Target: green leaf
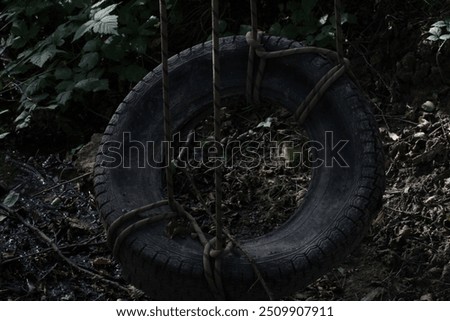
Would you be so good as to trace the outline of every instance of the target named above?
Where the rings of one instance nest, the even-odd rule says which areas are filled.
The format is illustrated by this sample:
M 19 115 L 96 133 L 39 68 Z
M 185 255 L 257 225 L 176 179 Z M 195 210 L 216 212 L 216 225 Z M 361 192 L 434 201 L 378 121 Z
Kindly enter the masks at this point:
M 49 94 L 47 93 L 43 93 L 38 95 L 34 95 L 30 97 L 27 98 L 30 98 L 33 102 L 38 103 L 44 100 L 49 97 Z
M 57 68 L 54 73 L 55 79 L 60 80 L 66 80 L 71 78 L 72 76 L 72 71 L 70 68 L 66 67 L 60 67 L 62 68 Z
M 269 30 L 269 34 L 277 36 L 279 36 L 281 33 L 282 28 L 281 24 L 277 22 L 278 23 L 273 24 L 270 28 Z
M 433 41 L 437 41 L 440 39 L 438 37 L 434 35 L 429 35 L 431 36 L 427 37 L 427 40 Z
M 57 104 L 50 104 L 52 105 L 37 107 L 37 109 L 42 110 L 54 110 L 60 106 Z
M 36 93 L 40 90 L 46 87 L 48 83 L 46 77 L 44 76 L 43 76 L 36 78 L 32 79 L 26 88 L 25 91 L 28 96 L 32 95 Z
M 450 34 L 444 34 L 440 36 L 439 39 L 442 40 L 446 41 L 446 40 L 450 39 Z
M 98 80 L 93 89 L 93 92 L 95 92 L 107 90 L 109 89 L 109 83 L 108 79 L 101 79 L 99 80 Z
M 13 190 L 11 190 L 7 196 L 5 198 L 3 202 L 3 205 L 9 208 L 13 207 L 19 199 L 20 195 L 20 194 Z
M 24 37 L 26 36 L 28 32 L 28 28 L 26 22 L 22 20 L 16 19 L 14 21 L 10 30 L 11 34 L 15 36 L 20 36 Z
M 101 79 L 101 78 L 103 75 L 105 70 L 102 68 L 95 68 L 91 70 L 90 70 L 84 78 L 92 78 Z
M 27 41 L 26 39 L 19 36 L 18 36 L 14 38 L 13 37 L 12 48 L 17 49 L 24 47 L 27 43 Z
M 94 39 L 92 39 L 86 42 L 82 50 L 85 52 L 90 52 L 97 51 L 100 49 L 101 43 L 102 43 L 100 39 L 96 38 Z
M 94 92 L 108 89 L 108 82 L 105 78 L 100 80 L 95 78 L 87 78 L 89 79 L 84 79 L 75 84 L 75 88 L 80 89 L 84 91 L 90 92 Z
M 60 105 L 65 106 L 70 99 L 72 94 L 72 91 L 65 91 L 60 93 L 59 93 L 56 98 L 56 102 Z
M 107 0 L 102 0 L 92 5 L 91 8 L 94 9 L 99 7 Z
M 437 27 L 434 27 L 430 28 L 428 32 L 433 35 L 434 35 L 438 37 L 440 36 L 442 32 L 441 28 Z
M 35 54 L 30 57 L 30 62 L 39 67 L 42 68 L 45 63 L 50 59 L 53 58 L 58 51 L 54 45 L 52 45 L 42 51 Z
M 5 132 L 1 134 L 0 135 L 0 140 L 3 139 L 11 133 L 9 132 Z
M 25 110 L 13 121 L 16 123 L 22 122 L 24 120 L 29 116 L 29 111 Z
M 327 14 L 323 16 L 319 19 L 319 24 L 322 25 L 323 25 L 327 22 L 329 15 Z
M 89 20 L 81 26 L 79 27 L 74 36 L 72 42 L 76 41 L 77 40 L 83 36 L 86 32 L 90 31 L 95 23 L 95 21 L 91 20 Z
M 32 49 L 29 49 L 25 50 L 18 55 L 17 58 L 19 59 L 24 58 L 28 58 L 33 52 L 33 50 Z
M 438 21 L 435 23 L 431 25 L 434 27 L 445 27 L 446 25 L 447 24 L 443 21 Z
M 99 21 L 106 17 L 116 8 L 118 4 L 113 4 L 109 6 L 96 12 L 94 15 L 94 20 Z
M 16 130 L 18 131 L 27 127 L 28 127 L 31 122 L 31 116 L 32 115 L 28 114 L 23 121 L 19 122 L 17 126 L 16 124 Z
M 92 53 L 87 53 L 83 55 L 79 64 L 77 65 L 81 68 L 85 70 L 90 70 L 96 66 L 99 60 L 99 56 L 97 52 L 90 52 Z
M 57 92 L 69 91 L 73 89 L 75 84 L 73 81 L 69 80 L 65 80 L 65 81 L 60 82 L 55 88 Z
M 64 37 L 68 35 L 67 34 L 68 29 L 66 24 L 61 24 L 63 25 L 59 25 L 57 28 L 47 39 L 48 42 L 53 44 L 58 47 L 62 46 L 65 42 Z
M 118 26 L 118 16 L 116 15 L 111 15 L 103 17 L 100 21 L 99 21 L 94 24 L 92 29 L 94 33 L 119 35 L 118 34 L 117 30 Z

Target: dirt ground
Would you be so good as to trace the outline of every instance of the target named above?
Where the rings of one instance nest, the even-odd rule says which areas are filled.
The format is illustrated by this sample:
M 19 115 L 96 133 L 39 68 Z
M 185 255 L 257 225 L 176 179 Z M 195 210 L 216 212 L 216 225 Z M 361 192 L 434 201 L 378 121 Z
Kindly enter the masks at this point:
M 357 78 L 373 104 L 385 150 L 386 174 L 387 182 L 383 207 L 359 248 L 338 266 L 302 291 L 286 299 L 291 300 L 450 300 L 450 85 L 445 77 L 450 72 L 447 45 L 440 48 L 424 41 L 425 37 L 420 33 L 412 38 L 409 46 L 400 50 L 378 45 L 387 41 L 391 34 L 382 34 L 369 45 L 363 42 L 364 34 L 347 45 Z M 105 233 L 95 206 L 91 177 L 80 170 L 80 162 L 85 169 L 95 149 L 87 147 L 78 154 L 78 162 L 73 152 L 50 154 L 19 152 L 10 146 L 0 152 L 0 196 L 3 203 L 0 213 L 0 300 L 109 300 L 150 299 L 122 279 L 120 267 L 114 260 L 105 242 Z M 279 211 L 294 207 L 302 199 L 293 197 L 283 201 Z M 273 173 L 279 184 L 286 184 L 286 174 Z M 393 22 L 395 31 L 401 32 L 404 26 L 398 20 Z M 268 224 L 279 224 L 284 218 L 268 218 Z M 243 199 L 238 203 L 245 207 L 249 200 Z M 72 182 L 61 184 L 72 178 L 77 178 Z M 13 211 L 7 211 L 6 206 L 12 207 Z M 265 114 L 261 121 L 268 120 Z

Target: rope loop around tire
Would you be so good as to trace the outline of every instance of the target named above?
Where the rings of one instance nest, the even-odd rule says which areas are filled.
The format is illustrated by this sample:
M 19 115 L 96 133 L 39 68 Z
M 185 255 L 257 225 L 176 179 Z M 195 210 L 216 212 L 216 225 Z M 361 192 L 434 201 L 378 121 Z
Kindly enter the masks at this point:
M 217 250 L 215 249 L 217 242 L 217 238 L 215 237 L 210 240 L 207 243 L 204 247 L 203 256 L 203 260 L 204 274 L 210 288 L 213 294 L 217 300 L 224 300 L 226 297 L 223 285 L 221 273 L 221 260 L 222 256 L 226 254 L 231 250 L 233 246 L 233 242 L 228 242 L 225 248 Z
M 344 57 L 342 44 L 343 38 L 341 23 L 341 0 L 334 0 L 336 39 L 336 51 L 329 50 L 324 48 L 314 47 L 306 47 L 281 50 L 282 51 L 267 52 L 261 42 L 263 32 L 257 30 L 257 11 L 256 0 L 251 0 L 251 20 L 252 30 L 246 33 L 246 40 L 249 47 L 249 53 L 247 75 L 247 91 L 246 95 L 249 103 L 260 104 L 260 89 L 267 59 L 284 57 L 289 55 L 311 53 L 322 54 L 329 58 L 337 61 L 336 66 L 330 69 L 316 84 L 303 102 L 299 105 L 293 117 L 301 124 L 303 124 L 309 113 L 325 94 L 332 84 L 340 78 L 345 72 L 349 71 L 350 64 L 348 59 Z M 255 55 L 260 58 L 259 64 L 256 73 L 256 77 L 253 84 L 253 71 Z

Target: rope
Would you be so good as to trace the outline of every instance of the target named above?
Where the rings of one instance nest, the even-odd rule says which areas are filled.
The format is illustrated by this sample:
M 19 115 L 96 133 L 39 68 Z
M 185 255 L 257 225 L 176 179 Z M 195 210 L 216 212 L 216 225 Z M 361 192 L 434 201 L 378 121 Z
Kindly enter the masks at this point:
M 139 229 L 145 226 L 154 224 L 163 220 L 166 219 L 172 218 L 177 216 L 177 214 L 173 212 L 169 212 L 165 213 L 157 214 L 147 218 L 142 219 L 135 223 L 127 227 L 119 234 L 114 243 L 113 250 L 113 256 L 118 257 L 121 248 L 124 240 L 129 236 L 134 233 Z
M 212 54 L 213 76 L 213 89 L 214 111 L 214 128 L 215 142 L 216 144 L 221 141 L 221 112 L 220 107 L 221 103 L 220 88 L 220 75 L 219 40 L 219 0 L 212 0 L 211 4 L 212 8 Z M 215 203 L 216 223 L 217 221 L 216 230 L 216 249 L 223 249 L 223 225 L 222 210 L 221 208 L 223 195 L 222 186 L 222 167 L 219 159 L 220 155 L 217 154 L 215 169 L 215 188 L 216 198 Z M 217 145 L 217 153 L 219 153 L 219 149 Z
M 256 0 L 251 0 L 252 31 L 246 34 L 246 40 L 250 47 L 249 54 L 247 76 L 247 100 L 253 101 L 255 104 L 259 104 L 260 94 L 260 90 L 267 59 L 284 57 L 296 54 L 301 54 L 314 53 L 323 55 L 332 61 L 336 59 L 337 65 L 329 70 L 318 82 L 298 108 L 294 114 L 295 119 L 302 124 L 305 120 L 309 113 L 320 100 L 333 83 L 343 75 L 349 68 L 349 61 L 344 56 L 342 42 L 343 37 L 341 25 L 341 0 L 334 0 L 335 18 L 336 40 L 337 52 L 323 48 L 311 47 L 293 48 L 277 51 L 267 52 L 261 43 L 261 34 L 257 32 L 256 25 L 257 11 Z M 249 82 L 253 80 L 254 55 L 256 54 L 260 59 L 253 88 Z
M 107 242 L 111 247 L 113 244 L 113 240 L 116 235 L 118 230 L 126 224 L 135 219 L 140 213 L 154 209 L 168 204 L 168 200 L 163 200 L 158 202 L 149 204 L 147 205 L 130 211 L 121 216 L 117 219 L 109 226 L 107 236 Z
M 341 13 L 342 11 L 341 0 L 334 0 L 335 21 L 336 37 L 336 49 L 338 56 L 338 62 L 341 66 L 342 65 L 344 64 L 344 60 L 343 41 L 343 33 L 341 23 Z
M 298 122 L 302 124 L 305 120 L 309 113 L 312 109 L 319 101 L 323 96 L 332 84 L 343 75 L 348 67 L 348 60 L 345 60 L 345 65 L 337 65 L 328 71 L 319 81 L 301 104 L 297 109 L 294 115 L 294 117 Z
M 222 281 L 221 274 L 221 260 L 222 256 L 228 253 L 232 248 L 232 243 L 228 241 L 226 248 L 222 250 L 218 251 L 213 249 L 217 242 L 217 238 L 213 238 L 204 246 L 203 257 L 203 262 L 204 274 L 209 286 L 213 293 L 216 299 L 221 300 L 225 300 L 225 294 Z M 212 267 L 212 262 L 210 261 L 214 261 L 214 267 Z
M 253 91 L 252 87 L 253 83 L 253 75 L 254 65 L 255 49 L 253 46 L 249 46 L 249 51 L 247 67 L 246 95 L 248 105 L 253 103 Z M 251 35 L 251 39 L 256 42 L 258 37 L 257 24 L 257 7 L 256 0 L 250 0 L 251 16 L 251 33 L 248 34 Z
M 168 53 L 167 10 L 165 0 L 159 0 L 161 25 L 160 26 L 161 46 L 163 101 L 164 135 L 168 147 L 165 151 L 165 156 L 169 163 L 166 169 L 167 199 L 132 210 L 121 216 L 113 222 L 108 230 L 108 241 L 111 245 L 114 238 L 118 233 L 113 245 L 113 254 L 117 258 L 125 239 L 134 233 L 139 229 L 154 223 L 182 214 L 188 219 L 198 236 L 199 240 L 204 247 L 203 256 L 204 274 L 212 292 L 217 299 L 225 299 L 225 294 L 221 277 L 221 256 L 231 250 L 232 245 L 230 241 L 224 250 L 222 214 L 221 206 L 222 200 L 222 169 L 218 157 L 216 162 L 215 175 L 216 203 L 216 237 L 208 241 L 195 218 L 182 207 L 174 198 L 173 171 L 173 153 L 170 147 L 172 139 L 172 127 L 170 114 L 169 91 Z M 219 142 L 221 138 L 221 114 L 220 107 L 221 103 L 220 90 L 219 33 L 219 14 L 218 0 L 212 0 L 212 38 L 213 48 L 212 53 L 213 71 L 214 122 L 215 141 Z M 176 212 L 170 212 L 158 214 L 140 219 L 139 214 L 168 204 Z M 135 223 L 129 223 L 139 218 Z
M 168 164 L 165 171 L 168 201 L 171 208 L 173 208 L 174 198 L 173 171 L 172 161 L 173 157 L 173 152 L 170 146 L 172 139 L 172 128 L 170 112 L 169 90 L 168 51 L 168 33 L 167 28 L 168 22 L 167 15 L 166 0 L 159 0 L 160 14 L 160 25 L 161 47 L 162 72 L 163 92 L 163 107 L 164 129 L 164 134 L 165 140 L 168 144 L 165 150 L 165 156 L 168 162 Z

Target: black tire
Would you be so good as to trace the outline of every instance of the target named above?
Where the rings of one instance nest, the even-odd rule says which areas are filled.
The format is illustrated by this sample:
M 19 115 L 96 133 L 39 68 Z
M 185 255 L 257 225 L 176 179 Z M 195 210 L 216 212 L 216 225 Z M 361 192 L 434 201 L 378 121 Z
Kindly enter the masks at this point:
M 347 140 L 347 144 L 340 153 L 349 166 L 321 166 L 314 169 L 308 193 L 302 205 L 285 224 L 268 234 L 242 242 L 244 248 L 254 259 L 275 297 L 282 297 L 304 287 L 345 257 L 361 240 L 380 207 L 384 188 L 383 154 L 377 128 L 369 104 L 347 76 L 343 76 L 332 86 L 307 118 L 305 126 L 310 138 L 325 145 L 326 132 L 334 132 L 334 141 Z M 130 132 L 133 140 L 160 142 L 163 138 L 163 126 L 161 84 L 161 66 L 151 72 L 129 93 L 112 118 L 105 132 L 96 162 L 94 183 L 96 196 L 101 215 L 107 228 L 119 217 L 129 210 L 165 199 L 163 173 L 162 169 L 130 167 L 104 168 L 105 164 L 123 151 L 109 148 L 112 141 L 122 141 L 123 133 Z M 131 283 L 143 290 L 152 298 L 162 300 L 211 300 L 212 296 L 203 275 L 202 248 L 199 242 L 190 238 L 168 238 L 163 234 L 167 222 L 160 222 L 142 229 L 126 238 L 117 258 L 122 265 L 124 274 Z M 211 71 L 211 43 L 207 42 L 184 51 L 169 60 L 171 109 L 173 123 L 175 130 L 185 130 L 193 125 L 196 118 L 211 109 L 212 96 Z M 261 91 L 262 97 L 294 111 L 314 85 L 334 65 L 319 54 L 303 54 L 268 60 Z M 268 299 L 260 283 L 253 284 L 257 278 L 249 262 L 236 250 L 222 258 L 222 271 L 227 299 L 249 300 Z M 244 36 L 221 38 L 222 97 L 242 95 L 245 91 L 248 48 Z M 270 51 L 303 46 L 299 43 L 276 37 L 268 37 L 263 39 L 265 48 Z M 331 160 L 329 150 L 316 153 L 323 159 Z M 130 157 L 137 165 L 136 153 L 128 154 L 126 147 L 124 157 Z M 161 211 L 169 211 L 167 206 Z

